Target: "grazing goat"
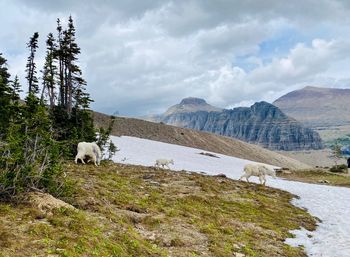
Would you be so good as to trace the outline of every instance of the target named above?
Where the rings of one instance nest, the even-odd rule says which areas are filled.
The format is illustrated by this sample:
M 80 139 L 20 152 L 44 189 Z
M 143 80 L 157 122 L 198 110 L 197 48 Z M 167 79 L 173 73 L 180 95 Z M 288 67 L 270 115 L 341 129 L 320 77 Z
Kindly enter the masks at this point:
M 170 169 L 169 164 L 173 164 L 174 166 L 174 162 L 171 158 L 170 160 L 164 159 L 157 159 L 155 163 L 155 167 L 160 167 L 161 165 L 163 169 L 165 165 L 168 169 Z
M 240 181 L 241 180 L 245 177 L 248 183 L 250 181 L 248 180 L 250 176 L 255 176 L 259 177 L 260 183 L 264 185 L 265 185 L 266 181 L 266 177 L 264 176 L 268 175 L 273 177 L 276 178 L 276 174 L 274 169 L 270 167 L 260 164 L 248 164 L 244 166 L 244 174 L 240 177 Z
M 79 158 L 83 164 L 85 164 L 84 159 L 86 156 L 92 158 L 93 162 L 94 162 L 95 166 L 100 165 L 100 163 L 102 156 L 101 151 L 98 145 L 94 142 L 88 143 L 90 142 L 79 142 L 77 146 L 77 154 L 75 158 L 75 162 L 76 164 Z

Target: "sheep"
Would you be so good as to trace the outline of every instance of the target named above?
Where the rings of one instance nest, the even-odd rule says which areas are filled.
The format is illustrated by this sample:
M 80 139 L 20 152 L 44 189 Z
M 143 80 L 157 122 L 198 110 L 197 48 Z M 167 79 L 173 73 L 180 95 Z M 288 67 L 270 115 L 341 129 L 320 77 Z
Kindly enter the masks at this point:
M 96 166 L 100 165 L 100 163 L 102 156 L 101 151 L 98 145 L 94 142 L 88 143 L 90 142 L 79 142 L 77 146 L 77 154 L 75 158 L 75 162 L 76 164 L 79 158 L 81 160 L 83 164 L 85 164 L 84 160 L 85 156 L 91 157 L 95 165 Z
M 241 180 L 245 177 L 248 183 L 250 181 L 248 180 L 250 176 L 255 176 L 259 177 L 260 183 L 264 185 L 265 185 L 266 181 L 266 177 L 264 176 L 268 175 L 273 177 L 276 178 L 276 174 L 274 169 L 268 166 L 261 164 L 248 164 L 244 166 L 244 173 L 240 178 L 239 180 Z
M 161 165 L 163 169 L 165 165 L 168 169 L 170 169 L 169 164 L 173 164 L 174 166 L 174 162 L 171 158 L 170 160 L 164 159 L 157 159 L 155 163 L 155 167 L 160 167 Z

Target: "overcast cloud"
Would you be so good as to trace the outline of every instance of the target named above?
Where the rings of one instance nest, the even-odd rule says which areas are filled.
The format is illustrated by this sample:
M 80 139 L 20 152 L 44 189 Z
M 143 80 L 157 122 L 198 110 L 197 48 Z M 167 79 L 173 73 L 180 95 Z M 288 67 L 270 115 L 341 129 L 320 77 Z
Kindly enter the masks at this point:
M 271 102 L 286 92 L 308 85 L 350 88 L 350 76 L 348 70 L 350 66 L 350 42 L 348 36 L 350 32 L 350 1 L 322 0 L 287 1 L 273 0 L 258 1 L 248 0 L 175 0 L 171 1 L 157 0 L 100 1 L 96 0 L 74 1 L 64 0 L 58 1 L 36 0 L 0 0 L 0 50 L 8 60 L 10 70 L 13 75 L 19 74 L 24 84 L 24 72 L 27 55 L 26 43 L 35 31 L 39 32 L 41 41 L 37 61 L 40 68 L 43 61 L 45 48 L 44 44 L 47 34 L 55 31 L 57 17 L 66 20 L 71 13 L 75 21 L 77 32 L 77 41 L 82 50 L 80 61 L 88 85 L 87 89 L 95 101 L 92 106 L 95 110 L 111 114 L 117 110 L 122 115 L 136 116 L 164 112 L 168 106 L 178 103 L 184 97 L 192 96 L 206 99 L 210 104 L 225 108 L 251 104 L 257 101 L 265 100 Z

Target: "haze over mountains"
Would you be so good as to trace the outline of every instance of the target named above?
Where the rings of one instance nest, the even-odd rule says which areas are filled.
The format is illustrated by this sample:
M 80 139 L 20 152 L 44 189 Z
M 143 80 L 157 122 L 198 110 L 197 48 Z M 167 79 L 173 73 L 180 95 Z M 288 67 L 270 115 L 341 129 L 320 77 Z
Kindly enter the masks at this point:
M 239 139 L 247 142 L 256 144 L 272 150 L 294 150 L 321 149 L 323 146 L 320 138 L 318 134 L 312 130 L 303 126 L 297 121 L 287 116 L 278 108 L 273 105 L 266 102 L 259 102 L 250 107 L 243 107 L 227 110 L 214 107 L 206 103 L 205 100 L 191 97 L 183 99 L 180 103 L 171 107 L 162 115 L 158 116 L 156 121 L 161 121 L 167 124 L 182 127 L 195 129 L 197 130 L 210 132 Z

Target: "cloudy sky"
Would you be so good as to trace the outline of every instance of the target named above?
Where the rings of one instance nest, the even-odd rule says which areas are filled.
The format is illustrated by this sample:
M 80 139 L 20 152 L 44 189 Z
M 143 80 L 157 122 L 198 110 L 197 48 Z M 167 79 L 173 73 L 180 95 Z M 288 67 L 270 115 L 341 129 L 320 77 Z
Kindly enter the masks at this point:
M 21 76 L 24 85 L 24 72 L 27 55 L 26 43 L 35 31 L 39 31 L 41 43 L 37 58 L 38 66 L 42 66 L 45 49 L 44 41 L 49 32 L 55 32 L 57 18 L 66 21 L 71 13 L 74 19 L 77 31 L 77 41 L 82 50 L 80 61 L 84 77 L 88 83 L 88 91 L 95 101 L 91 106 L 95 110 L 111 114 L 118 110 L 121 115 L 137 116 L 164 112 L 169 106 L 177 103 L 184 97 L 192 96 L 206 99 L 210 104 L 225 108 L 248 105 L 261 100 L 271 102 L 285 93 L 308 85 L 350 88 L 350 0 L 302 0 L 298 1 L 260 0 L 90 0 L 82 1 L 58 0 L 54 1 L 40 0 L 0 0 L 0 50 L 8 60 L 9 67 L 11 74 Z

